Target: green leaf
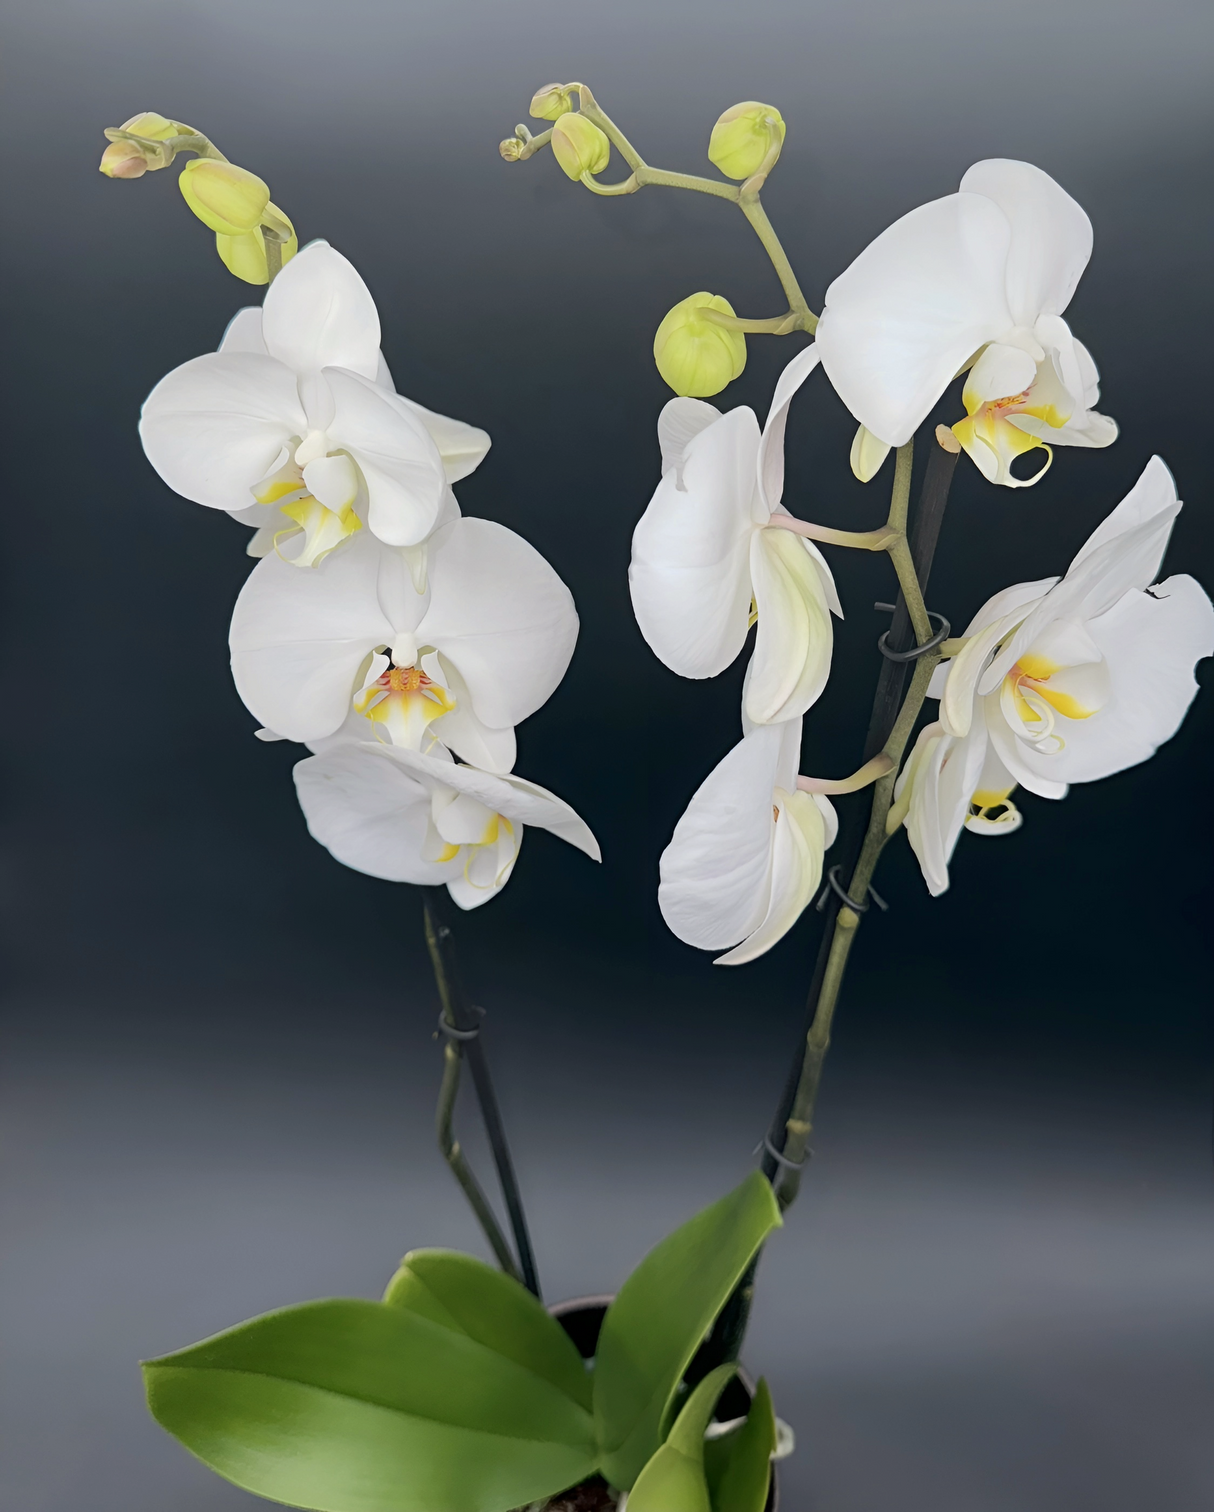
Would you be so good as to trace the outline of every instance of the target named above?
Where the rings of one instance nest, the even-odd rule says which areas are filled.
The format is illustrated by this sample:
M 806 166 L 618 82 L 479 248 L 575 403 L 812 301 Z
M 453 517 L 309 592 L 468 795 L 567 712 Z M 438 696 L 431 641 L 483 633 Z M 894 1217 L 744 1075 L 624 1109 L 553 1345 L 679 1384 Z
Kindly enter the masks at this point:
M 475 1258 L 454 1251 L 427 1249 L 408 1253 L 384 1294 L 385 1303 L 410 1310 L 458 1333 L 463 1334 L 555 1385 L 589 1411 L 591 1404 L 591 1381 L 583 1361 L 568 1335 L 540 1302 L 515 1279 Z
M 628 1489 L 659 1446 L 667 1409 L 692 1356 L 765 1238 L 782 1222 L 769 1182 L 756 1171 L 731 1193 L 690 1220 L 652 1250 L 624 1284 L 607 1313 L 597 1349 L 594 1377 L 594 1409 L 604 1475 L 613 1485 Z
M 279 1502 L 326 1512 L 506 1512 L 577 1483 L 597 1467 L 591 1415 L 549 1381 L 470 1338 L 405 1309 L 366 1301 L 332 1299 L 268 1314 L 144 1367 L 151 1413 L 199 1458 L 236 1485 Z
M 764 1512 L 771 1475 L 771 1458 L 776 1446 L 776 1425 L 771 1396 L 765 1380 L 760 1379 L 747 1417 L 739 1429 L 721 1438 L 708 1441 L 705 1446 L 705 1467 L 709 1488 L 712 1512 Z
M 704 1434 L 721 1392 L 736 1371 L 736 1365 L 727 1364 L 717 1368 L 704 1378 L 690 1395 L 665 1442 L 642 1469 L 628 1496 L 628 1512 L 712 1512 L 704 1465 Z

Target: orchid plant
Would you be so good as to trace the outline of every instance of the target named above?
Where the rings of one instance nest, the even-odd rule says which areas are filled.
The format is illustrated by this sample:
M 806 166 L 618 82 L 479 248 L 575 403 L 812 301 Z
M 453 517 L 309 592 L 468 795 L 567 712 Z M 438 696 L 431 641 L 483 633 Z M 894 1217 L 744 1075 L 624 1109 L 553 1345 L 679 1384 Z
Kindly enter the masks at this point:
M 786 138 L 779 111 L 751 100 L 726 110 L 711 132 L 708 156 L 724 177 L 699 177 L 650 167 L 581 83 L 545 85 L 530 103 L 543 133 L 519 125 L 500 155 L 518 163 L 549 147 L 568 178 L 605 197 L 663 185 L 736 203 L 772 261 L 789 306 L 774 318 L 740 318 L 723 296 L 697 292 L 659 322 L 654 361 L 675 395 L 658 418 L 661 478 L 634 531 L 630 584 L 636 619 L 652 651 L 679 676 L 710 679 L 734 664 L 755 630 L 742 696 L 740 739 L 692 795 L 661 859 L 658 904 L 673 934 L 734 967 L 770 951 L 815 900 L 826 921 L 803 1035 L 752 1176 L 658 1245 L 594 1317 L 545 1307 L 476 1011 L 460 979 L 448 903 L 475 910 L 509 881 L 527 824 L 546 829 L 598 861 L 593 834 L 562 799 L 515 774 L 515 727 L 551 697 L 571 659 L 579 623 L 569 591 L 535 548 L 500 523 L 462 516 L 453 488 L 485 459 L 490 437 L 398 394 L 381 354 L 379 312 L 357 270 L 324 240 L 303 247 L 264 183 L 187 125 L 147 112 L 110 131 L 101 171 L 132 180 L 191 154 L 178 183 L 235 277 L 267 288 L 262 306 L 237 311 L 217 349 L 178 366 L 147 397 L 140 428 L 147 459 L 174 492 L 252 527 L 253 568 L 234 608 L 230 641 L 233 679 L 262 739 L 306 745 L 293 775 L 308 830 L 340 862 L 375 877 L 422 886 L 445 1043 L 438 1140 L 499 1265 L 438 1249 L 410 1251 L 379 1302 L 338 1299 L 285 1308 L 145 1366 L 152 1413 L 198 1457 L 234 1483 L 281 1503 L 331 1512 L 508 1512 L 521 1507 L 677 1512 L 762 1512 L 774 1499 L 772 1462 L 792 1446 L 765 1387 L 737 1375 L 758 1256 L 799 1190 L 839 988 L 884 846 L 904 827 L 931 893 L 943 892 L 960 832 L 1006 837 L 1022 825 L 1015 789 L 1050 799 L 1144 760 L 1174 734 L 1196 692 L 1195 663 L 1214 652 L 1214 606 L 1190 576 L 1157 579 L 1180 504 L 1171 474 L 1157 456 L 1057 578 L 1004 588 L 957 637 L 923 597 L 955 469 L 963 451 L 992 486 L 1030 487 L 1051 464 L 1055 446 L 1108 447 L 1118 429 L 1100 412 L 1097 367 L 1063 317 L 1092 251 L 1092 227 L 1082 208 L 1040 168 L 1002 158 L 974 164 L 954 193 L 903 215 L 828 286 L 820 315 L 811 310 L 759 197 Z M 803 722 L 828 683 L 840 599 L 823 547 L 884 552 L 897 580 L 866 744 L 851 776 L 802 774 Z M 885 522 L 860 531 L 819 524 L 785 505 L 784 440 L 794 398 L 828 381 L 858 422 L 849 466 L 867 484 L 896 452 Z M 708 403 L 744 370 L 748 336 L 811 336 L 783 370 L 765 417 Z M 510 1240 L 453 1134 L 462 1066 L 469 1067 L 503 1190 Z M 840 829 L 832 798 L 871 789 L 870 817 L 858 844 L 825 869 Z M 915 435 L 957 381 L 959 418 L 931 433 L 917 510 L 910 516 Z M 603 183 L 614 148 L 631 172 Z

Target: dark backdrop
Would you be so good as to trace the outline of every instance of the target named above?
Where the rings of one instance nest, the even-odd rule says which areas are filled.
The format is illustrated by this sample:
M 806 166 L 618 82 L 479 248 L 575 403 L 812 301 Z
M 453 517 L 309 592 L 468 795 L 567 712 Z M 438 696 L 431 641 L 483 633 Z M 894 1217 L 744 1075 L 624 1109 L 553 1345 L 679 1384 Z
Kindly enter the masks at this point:
M 710 685 L 678 681 L 647 652 L 628 610 L 629 534 L 657 479 L 654 419 L 667 394 L 650 360 L 653 328 L 678 297 L 707 287 L 754 315 L 781 309 L 779 287 L 751 232 L 731 206 L 659 189 L 604 202 L 568 183 L 549 156 L 506 166 L 495 151 L 542 82 L 582 77 L 653 163 L 700 172 L 712 120 L 741 97 L 777 103 L 790 134 L 765 199 L 811 302 L 874 234 L 987 155 L 1025 156 L 1056 176 L 1093 217 L 1097 250 L 1067 317 L 1095 355 L 1121 440 L 1105 452 L 1062 451 L 1038 488 L 993 490 L 963 458 L 928 599 L 960 626 L 994 589 L 1058 571 L 1158 450 L 1188 501 L 1164 567 L 1214 582 L 1209 460 L 1211 12 L 1185 0 L 1045 3 L 668 4 L 212 4 L 205 13 L 130 0 L 55 2 L 6 16 L 5 797 L 2 882 L 11 950 L 7 1103 L 12 1505 L 34 1512 L 233 1508 L 251 1503 L 195 1466 L 143 1418 L 134 1363 L 259 1309 L 327 1291 L 373 1294 L 408 1245 L 478 1242 L 430 1145 L 433 1002 L 414 893 L 343 870 L 307 837 L 289 778 L 295 748 L 259 745 L 226 672 L 226 623 L 247 568 L 242 527 L 171 495 L 143 460 L 134 426 L 142 396 L 166 370 L 212 346 L 248 292 L 227 274 L 166 173 L 123 185 L 97 175 L 102 128 L 149 107 L 194 124 L 267 181 L 305 240 L 323 235 L 354 260 L 380 303 L 386 355 L 403 393 L 490 430 L 494 447 L 459 499 L 533 540 L 573 588 L 583 633 L 566 683 L 520 733 L 519 770 L 573 802 L 603 841 L 603 868 L 533 830 L 508 890 L 461 929 L 470 979 L 485 1004 L 550 1296 L 612 1287 L 649 1242 L 744 1173 L 794 1042 L 818 925 L 812 913 L 761 963 L 727 972 L 668 936 L 655 909 L 656 860 L 690 793 L 735 739 L 742 664 Z M 794 1508 L 1199 1509 L 1214 1492 L 1205 1431 L 1214 1399 L 1210 1369 L 1209 756 L 1214 704 L 1206 691 L 1179 736 L 1149 764 L 1051 803 L 1025 796 L 1025 828 L 1002 844 L 962 838 L 948 895 L 930 901 L 905 844 L 892 845 L 879 883 L 893 909 L 866 925 L 842 1005 L 807 1188 L 769 1262 L 750 1353 L 802 1438 L 787 1475 Z M 885 563 L 834 552 L 845 608 L 830 688 L 807 720 L 807 768 L 833 774 L 854 766 L 876 669 Z M 863 489 L 845 469 L 853 422 L 818 378 L 793 410 L 788 501 L 797 513 L 856 528 L 882 519 L 887 478 Z M 746 373 L 725 398 L 762 411 L 793 342 L 752 339 Z

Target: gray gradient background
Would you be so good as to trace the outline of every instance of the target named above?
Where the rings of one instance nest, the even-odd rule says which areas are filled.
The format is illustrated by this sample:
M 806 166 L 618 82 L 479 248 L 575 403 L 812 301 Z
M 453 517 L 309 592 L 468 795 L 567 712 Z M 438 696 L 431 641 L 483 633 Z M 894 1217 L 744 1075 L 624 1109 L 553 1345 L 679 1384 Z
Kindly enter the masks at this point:
M 3 1096 L 6 1238 L 3 1505 L 15 1512 L 220 1512 L 254 1504 L 192 1461 L 144 1416 L 136 1364 L 262 1309 L 322 1294 L 375 1295 L 407 1246 L 481 1246 L 431 1143 L 438 1056 L 415 894 L 342 870 L 307 837 L 290 786 L 291 749 L 259 745 L 226 676 L 226 620 L 248 565 L 239 526 L 171 496 L 144 464 L 134 427 L 140 399 L 163 371 L 213 345 L 242 298 L 165 173 L 128 186 L 99 177 L 100 128 L 148 107 L 194 122 L 267 180 L 305 239 L 323 234 L 354 259 L 378 298 L 397 386 L 426 404 L 486 426 L 496 443 L 461 503 L 524 532 L 571 583 L 584 623 L 570 677 L 521 735 L 519 769 L 573 801 L 604 841 L 603 868 L 534 833 L 508 890 L 461 931 L 522 1170 L 548 1296 L 611 1290 L 650 1243 L 745 1172 L 794 1042 L 817 933 L 813 916 L 762 963 L 727 973 L 666 936 L 654 907 L 657 856 L 689 793 L 734 739 L 740 667 L 711 685 L 679 683 L 644 648 L 627 609 L 627 538 L 656 478 L 655 414 L 666 396 L 648 355 L 655 322 L 679 296 L 710 287 L 753 315 L 779 309 L 779 288 L 746 225 L 728 206 L 656 190 L 604 203 L 570 186 L 548 157 L 509 168 L 495 152 L 542 81 L 584 76 L 653 162 L 697 171 L 714 116 L 739 97 L 771 99 L 789 120 L 788 146 L 766 198 L 811 301 L 874 233 L 987 155 L 1027 156 L 1058 177 L 1094 218 L 1097 251 L 1070 314 L 1097 359 L 1122 440 L 1106 453 L 1063 452 L 1034 491 L 992 491 L 963 460 L 929 600 L 959 625 L 993 589 L 1058 570 L 1158 450 L 1188 499 L 1166 567 L 1214 581 L 1209 462 L 1211 8 L 1199 3 L 714 4 L 212 4 L 204 10 L 54 1 L 5 19 L 6 352 L 3 900 L 11 949 Z M 1028 798 L 1023 832 L 999 845 L 963 839 L 949 895 L 932 903 L 902 845 L 882 867 L 893 912 L 866 925 L 841 1011 L 806 1190 L 765 1262 L 749 1356 L 800 1437 L 784 1481 L 793 1512 L 1199 1512 L 1214 1502 L 1214 1214 L 1211 1210 L 1209 757 L 1210 692 L 1155 762 L 1052 804 Z M 847 770 L 861 741 L 887 569 L 835 554 L 845 605 L 834 680 L 807 723 L 807 764 Z M 846 476 L 849 418 L 816 381 L 793 412 L 789 503 L 835 525 L 876 523 L 885 505 Z M 758 342 L 730 401 L 762 407 L 791 343 Z

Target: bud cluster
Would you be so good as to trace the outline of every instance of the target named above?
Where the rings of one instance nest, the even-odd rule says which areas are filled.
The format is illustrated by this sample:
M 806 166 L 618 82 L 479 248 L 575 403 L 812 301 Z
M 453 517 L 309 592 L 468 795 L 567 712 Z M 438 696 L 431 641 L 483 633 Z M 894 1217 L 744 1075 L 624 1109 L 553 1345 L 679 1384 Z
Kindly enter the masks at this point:
M 134 179 L 170 165 L 180 150 L 204 153 L 186 164 L 178 181 L 183 198 L 196 217 L 215 233 L 218 254 L 230 272 L 245 282 L 256 285 L 268 284 L 271 275 L 267 239 L 279 247 L 278 267 L 284 264 L 297 252 L 298 240 L 290 220 L 270 201 L 270 190 L 261 178 L 218 155 L 206 139 L 189 127 L 152 112 L 144 112 L 128 120 L 122 127 L 105 133 L 112 140 L 100 159 L 100 172 L 111 178 Z

